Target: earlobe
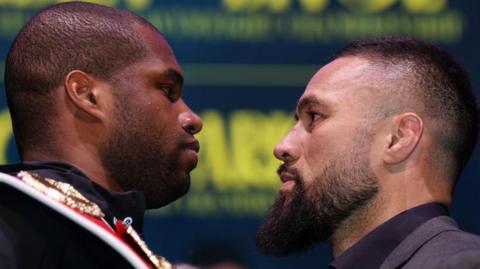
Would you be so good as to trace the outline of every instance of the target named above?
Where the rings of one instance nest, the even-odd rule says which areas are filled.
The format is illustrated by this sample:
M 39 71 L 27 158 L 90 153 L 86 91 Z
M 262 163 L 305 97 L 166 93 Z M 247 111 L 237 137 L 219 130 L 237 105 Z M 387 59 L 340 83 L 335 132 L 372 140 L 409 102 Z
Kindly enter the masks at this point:
M 391 135 L 388 148 L 386 150 L 384 156 L 384 162 L 391 165 L 399 163 L 407 159 L 414 151 L 417 147 L 422 136 L 423 130 L 423 121 L 416 113 L 405 113 L 404 114 L 398 115 L 394 118 L 394 123 L 392 126 Z
M 69 73 L 66 77 L 64 87 L 66 94 L 71 104 L 80 112 L 94 118 L 100 119 L 102 116 L 102 112 L 99 107 L 97 102 L 98 98 L 99 91 L 95 88 L 96 82 L 95 78 L 89 75 L 82 71 L 78 70 L 74 70 Z

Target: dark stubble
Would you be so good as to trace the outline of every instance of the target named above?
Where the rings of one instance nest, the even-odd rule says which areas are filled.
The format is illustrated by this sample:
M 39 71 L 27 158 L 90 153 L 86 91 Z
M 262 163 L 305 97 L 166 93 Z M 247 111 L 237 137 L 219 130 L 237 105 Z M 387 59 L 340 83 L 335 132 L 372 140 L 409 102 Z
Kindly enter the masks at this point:
M 151 121 L 134 108 L 129 107 L 128 100 L 118 97 L 116 124 L 106 139 L 100 151 L 102 162 L 112 178 L 126 191 L 133 190 L 139 190 L 144 192 L 147 208 L 159 208 L 175 200 L 183 195 L 188 191 L 190 182 L 189 175 L 182 175 L 178 170 L 180 148 L 167 153 L 165 149 L 172 145 L 180 145 L 176 137 L 165 137 L 160 130 L 153 129 Z
M 309 188 L 304 185 L 302 176 L 295 169 L 284 166 L 278 170 L 285 169 L 296 176 L 294 189 L 289 193 L 281 193 L 270 209 L 266 218 L 257 233 L 256 242 L 258 251 L 269 255 L 284 256 L 306 250 L 318 243 L 328 240 L 342 222 L 361 208 L 367 205 L 378 193 L 378 185 L 376 177 L 369 167 L 368 153 L 370 146 L 371 134 L 364 131 L 357 135 L 354 145 L 365 145 L 360 148 L 353 149 L 346 154 L 340 154 L 330 160 L 325 166 L 322 172 L 314 180 Z

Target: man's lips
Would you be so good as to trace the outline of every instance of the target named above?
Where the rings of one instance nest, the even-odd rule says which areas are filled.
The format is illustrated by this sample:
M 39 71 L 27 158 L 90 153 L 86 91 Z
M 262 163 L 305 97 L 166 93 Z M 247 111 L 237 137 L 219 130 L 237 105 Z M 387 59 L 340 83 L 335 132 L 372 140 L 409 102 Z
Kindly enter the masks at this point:
M 293 174 L 289 172 L 281 172 L 279 175 L 280 178 L 283 183 L 290 181 L 294 181 L 296 180 L 296 176 Z
M 288 181 L 296 181 L 298 177 L 297 175 L 297 171 L 293 168 L 286 165 L 287 164 L 283 164 L 278 168 L 277 173 L 283 183 L 284 183 Z
M 298 179 L 298 175 L 295 169 L 284 164 L 282 164 L 277 171 L 278 174 L 283 184 L 280 188 L 280 191 L 288 191 L 292 190 L 296 183 Z
M 186 147 L 188 149 L 193 151 L 198 154 L 198 153 L 200 149 L 200 145 L 198 141 L 196 140 L 195 140 L 192 142 L 187 144 Z
M 283 183 L 282 184 L 279 190 L 280 192 L 284 192 L 293 190 L 293 189 L 296 184 L 296 178 L 292 174 L 285 172 L 283 173 L 281 173 L 280 178 Z
M 197 140 L 193 140 L 190 142 L 185 144 L 185 151 L 188 162 L 189 171 L 190 171 L 196 167 L 198 162 L 198 154 L 200 149 L 200 145 L 198 141 Z

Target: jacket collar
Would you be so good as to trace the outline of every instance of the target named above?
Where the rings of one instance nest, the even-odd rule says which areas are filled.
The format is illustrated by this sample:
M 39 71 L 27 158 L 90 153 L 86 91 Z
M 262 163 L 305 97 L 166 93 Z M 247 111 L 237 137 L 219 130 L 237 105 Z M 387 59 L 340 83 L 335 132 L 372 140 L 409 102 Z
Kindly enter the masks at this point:
M 439 216 L 426 222 L 419 227 L 399 244 L 397 248 L 388 256 L 379 269 L 389 269 L 398 268 L 410 260 L 417 250 L 423 246 L 424 244 L 437 235 L 446 231 L 453 231 L 458 230 L 458 226 L 454 220 L 448 216 Z
M 448 215 L 448 209 L 443 205 L 439 203 L 428 203 L 411 208 L 399 214 L 382 224 L 366 235 L 342 254 L 330 263 L 330 268 L 346 269 L 351 268 L 379 268 L 389 255 L 400 245 L 402 241 L 423 224 L 436 217 Z

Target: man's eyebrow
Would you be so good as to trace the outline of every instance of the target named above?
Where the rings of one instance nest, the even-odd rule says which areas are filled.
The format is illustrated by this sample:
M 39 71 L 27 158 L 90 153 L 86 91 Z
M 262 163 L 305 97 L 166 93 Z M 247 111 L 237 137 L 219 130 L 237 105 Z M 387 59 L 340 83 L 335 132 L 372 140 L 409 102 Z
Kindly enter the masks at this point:
M 184 80 L 182 75 L 180 73 L 173 69 L 169 69 L 161 73 L 161 75 L 167 77 L 171 79 L 176 83 L 180 85 L 178 86 L 183 86 L 183 84 Z
M 297 122 L 299 118 L 299 115 L 306 107 L 314 105 L 321 105 L 324 103 L 314 96 L 306 96 L 301 99 L 297 105 L 297 106 L 294 117 Z

